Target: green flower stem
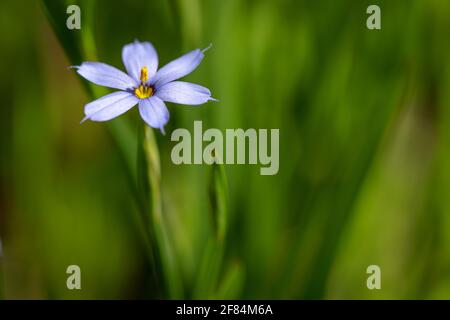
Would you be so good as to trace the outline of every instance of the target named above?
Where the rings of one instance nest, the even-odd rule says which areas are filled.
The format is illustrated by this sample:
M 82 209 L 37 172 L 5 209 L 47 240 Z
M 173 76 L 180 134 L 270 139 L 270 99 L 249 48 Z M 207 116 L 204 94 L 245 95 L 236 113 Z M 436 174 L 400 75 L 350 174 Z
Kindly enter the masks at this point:
M 159 267 L 166 286 L 166 294 L 168 298 L 175 299 L 179 299 L 183 297 L 183 292 L 181 278 L 176 260 L 176 257 L 171 244 L 171 240 L 168 233 L 162 210 L 161 187 L 161 174 L 159 153 L 153 129 L 145 125 L 144 128 L 144 145 L 143 147 L 146 159 L 150 198 L 151 200 L 149 210 L 150 230 L 153 236 L 152 242 L 158 258 Z

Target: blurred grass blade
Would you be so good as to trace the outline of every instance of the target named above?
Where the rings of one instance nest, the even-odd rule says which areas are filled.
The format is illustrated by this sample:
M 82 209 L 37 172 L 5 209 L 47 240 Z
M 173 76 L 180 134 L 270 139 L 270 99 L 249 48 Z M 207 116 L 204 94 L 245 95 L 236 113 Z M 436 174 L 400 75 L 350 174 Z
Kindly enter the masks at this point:
M 214 163 L 212 167 L 212 172 L 210 182 L 209 190 L 209 194 L 211 209 L 211 213 L 214 231 L 216 236 L 219 241 L 223 241 L 226 233 L 227 225 L 227 212 L 228 190 L 227 181 L 223 165 Z
M 83 60 L 82 53 L 83 51 L 81 47 L 81 31 L 74 31 L 67 28 L 66 23 L 67 16 L 66 12 L 68 4 L 64 1 L 42 0 L 44 6 L 44 10 L 49 21 L 60 43 L 68 55 L 71 62 L 79 63 Z M 70 4 L 80 4 L 76 1 Z M 83 26 L 84 28 L 84 21 Z
M 153 129 L 145 125 L 144 147 L 147 165 L 147 173 L 151 203 L 150 204 L 150 229 L 152 233 L 155 255 L 161 259 L 156 262 L 160 264 L 159 269 L 162 273 L 162 275 L 166 289 L 167 298 L 175 299 L 179 299 L 183 297 L 183 291 L 181 277 L 178 268 L 177 261 L 167 229 L 162 212 L 161 185 L 160 187 L 161 179 L 160 160 L 158 148 L 154 134 Z
M 211 169 L 211 175 L 209 183 L 209 193 L 211 220 L 212 220 L 213 237 L 209 239 L 206 247 L 204 253 L 194 288 L 194 298 L 205 299 L 209 299 L 213 298 L 216 292 L 220 275 L 224 252 L 225 252 L 225 241 L 227 226 L 227 213 L 228 191 L 227 181 L 223 165 L 214 163 Z
M 0 237 L 0 300 L 6 299 L 5 298 L 5 286 L 4 265 L 3 246 L 1 238 Z
M 234 262 L 229 268 L 218 288 L 215 298 L 220 300 L 227 299 L 238 299 L 243 289 L 244 281 L 244 271 L 242 265 L 238 262 Z
M 193 294 L 193 299 L 213 299 L 216 291 L 217 290 L 218 280 L 220 274 L 222 261 L 223 257 L 224 249 L 223 243 L 216 239 L 210 238 L 206 246 L 197 276 L 197 279 L 194 287 Z

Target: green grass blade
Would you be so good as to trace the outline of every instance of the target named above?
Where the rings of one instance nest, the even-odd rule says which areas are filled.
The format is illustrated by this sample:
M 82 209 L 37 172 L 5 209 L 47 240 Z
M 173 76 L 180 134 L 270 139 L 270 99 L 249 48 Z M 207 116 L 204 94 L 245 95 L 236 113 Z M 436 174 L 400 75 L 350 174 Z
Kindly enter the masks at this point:
M 224 247 L 222 242 L 214 238 L 210 238 L 205 248 L 201 264 L 200 265 L 197 277 L 193 291 L 193 299 L 213 299 L 217 289 L 218 281 L 223 258 L 223 251 Z
M 216 294 L 215 299 L 225 300 L 232 299 L 238 299 L 243 289 L 244 281 L 244 276 L 245 276 L 243 267 L 241 263 L 237 262 L 233 262 L 224 276 L 222 281 L 219 286 Z
M 181 276 L 178 268 L 177 259 L 171 241 L 164 218 L 162 210 L 161 187 L 161 177 L 160 160 L 158 148 L 153 129 L 145 125 L 144 147 L 143 145 L 146 158 L 148 183 L 149 183 L 149 192 L 151 201 L 149 217 L 150 223 L 150 227 L 153 237 L 153 242 L 155 253 L 160 260 L 156 262 L 160 264 L 159 270 L 161 270 L 162 276 L 165 286 L 167 297 L 173 299 L 179 299 L 183 297 L 183 290 Z
M 80 31 L 74 31 L 67 28 L 66 23 L 67 16 L 66 12 L 68 4 L 63 1 L 42 0 L 44 11 L 60 43 L 69 57 L 70 61 L 77 63 L 81 62 L 83 57 L 82 52 L 80 35 Z
M 211 170 L 211 175 L 209 185 L 209 190 L 210 210 L 212 223 L 213 237 L 210 238 L 205 249 L 195 285 L 193 294 L 194 298 L 205 299 L 210 299 L 214 297 L 216 293 L 220 275 L 225 249 L 225 241 L 227 228 L 228 200 L 228 185 L 224 167 L 223 165 L 214 163 Z
M 4 256 L 2 242 L 0 238 L 0 300 L 6 299 L 5 298 L 5 286 L 4 265 Z
M 228 189 L 227 180 L 225 172 L 224 166 L 220 164 L 214 164 L 212 168 L 212 172 L 210 181 L 209 192 L 209 196 L 211 208 L 211 215 L 213 223 L 213 227 L 216 238 L 220 241 L 223 242 L 226 234 L 227 226 L 227 215 Z

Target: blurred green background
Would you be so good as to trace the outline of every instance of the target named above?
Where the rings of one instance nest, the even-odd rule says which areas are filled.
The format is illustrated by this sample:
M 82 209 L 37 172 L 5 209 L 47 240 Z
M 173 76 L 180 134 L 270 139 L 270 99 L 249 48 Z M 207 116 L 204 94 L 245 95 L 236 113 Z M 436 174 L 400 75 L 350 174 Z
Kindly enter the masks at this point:
M 450 299 L 450 2 L 445 0 L 319 0 L 270 0 L 38 1 L 0 1 L 0 71 L 1 106 L 0 111 L 0 234 L 4 252 L 0 258 L 0 297 L 8 299 L 192 298 L 313 299 L 359 298 L 368 299 Z M 220 102 L 194 107 L 168 104 L 171 115 L 166 137 L 155 131 L 161 162 L 161 198 L 163 243 L 144 242 L 145 234 L 154 237 L 146 203 L 152 184 L 138 184 L 147 177 L 140 167 L 142 135 L 136 108 L 110 123 L 80 123 L 84 104 L 105 92 L 89 86 L 67 66 L 90 60 L 106 62 L 122 69 L 121 48 L 135 39 L 151 41 L 157 49 L 161 65 L 190 50 L 213 44 L 199 68 L 185 79 L 208 87 Z M 170 133 L 179 126 L 192 130 L 194 120 L 202 120 L 204 128 L 280 128 L 280 170 L 276 176 L 259 176 L 259 165 L 226 165 L 220 168 L 204 165 L 174 165 L 170 159 L 171 148 Z M 366 29 L 366 9 L 371 3 L 381 6 L 382 31 Z M 66 288 L 66 267 L 73 264 L 81 266 L 82 289 L 71 291 Z M 78 4 L 81 9 L 81 30 L 66 30 L 67 5 Z M 366 268 L 373 264 L 381 266 L 381 290 L 366 289 Z M 221 237 L 216 234 L 213 221 L 218 214 L 226 218 L 226 233 Z

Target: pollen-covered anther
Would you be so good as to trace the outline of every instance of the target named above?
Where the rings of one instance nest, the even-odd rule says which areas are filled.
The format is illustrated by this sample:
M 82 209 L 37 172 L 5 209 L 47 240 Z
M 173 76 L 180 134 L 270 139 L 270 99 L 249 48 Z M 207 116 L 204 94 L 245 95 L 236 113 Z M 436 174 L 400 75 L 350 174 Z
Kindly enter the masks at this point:
M 142 69 L 141 67 L 140 75 L 140 79 L 142 83 L 146 83 L 144 82 L 148 81 L 148 70 L 146 66 L 145 65 Z
M 134 93 L 138 98 L 143 99 L 150 97 L 153 95 L 153 88 L 150 86 L 142 85 L 142 84 L 134 90 Z

